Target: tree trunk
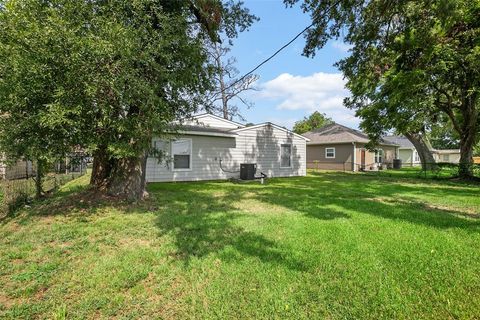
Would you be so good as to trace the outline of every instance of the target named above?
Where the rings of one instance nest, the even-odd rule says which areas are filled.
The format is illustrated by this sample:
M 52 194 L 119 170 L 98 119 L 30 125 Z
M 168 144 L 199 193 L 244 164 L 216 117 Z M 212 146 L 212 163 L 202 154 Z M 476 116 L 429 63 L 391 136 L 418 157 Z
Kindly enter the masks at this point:
M 224 77 L 225 68 L 221 60 L 222 55 L 221 50 L 215 42 L 215 47 L 214 47 L 216 55 L 215 58 L 216 67 L 218 68 L 219 72 L 219 77 L 220 91 L 222 103 L 222 110 L 224 119 L 225 119 L 229 120 L 229 116 L 228 101 L 226 93 L 226 87 Z
M 44 167 L 44 162 L 41 160 L 37 160 L 37 167 L 35 181 L 35 187 L 36 191 L 35 196 L 36 199 L 40 199 L 43 195 L 43 187 Z
M 94 158 L 92 172 L 90 181 L 90 185 L 94 186 L 96 188 L 101 189 L 105 187 L 107 180 L 110 175 L 112 169 L 113 163 L 108 154 L 106 147 L 100 146 L 93 154 Z
M 413 144 L 417 151 L 419 155 L 421 162 L 423 170 L 431 170 L 437 167 L 435 163 L 435 160 L 432 153 L 432 147 L 430 143 L 425 136 L 419 133 L 411 132 L 406 132 L 405 135 L 409 141 Z
M 142 200 L 146 195 L 146 181 L 145 177 L 146 169 L 146 156 L 144 155 L 140 157 L 133 157 L 116 160 L 114 165 L 108 178 L 108 182 L 106 186 L 106 190 L 109 195 L 122 197 L 131 200 Z
M 463 120 L 460 137 L 460 152 L 459 173 L 459 177 L 463 179 L 469 179 L 473 178 L 473 149 L 476 144 L 478 137 L 478 111 L 475 104 L 476 99 L 476 95 L 469 95 L 465 93 L 466 96 L 462 104 L 462 114 Z

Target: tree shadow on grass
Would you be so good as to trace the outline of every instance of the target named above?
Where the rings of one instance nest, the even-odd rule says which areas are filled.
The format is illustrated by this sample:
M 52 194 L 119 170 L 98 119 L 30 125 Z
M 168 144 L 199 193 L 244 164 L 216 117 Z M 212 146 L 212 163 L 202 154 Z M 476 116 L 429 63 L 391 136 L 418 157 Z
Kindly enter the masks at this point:
M 258 200 L 298 211 L 310 217 L 323 217 L 326 212 L 331 212 L 332 217 L 345 215 L 348 217 L 350 212 L 356 212 L 362 214 L 367 214 L 387 219 L 404 221 L 425 226 L 443 229 L 458 228 L 472 232 L 480 232 L 480 214 L 460 208 L 449 208 L 433 205 L 408 196 L 413 194 L 432 195 L 439 197 L 452 196 L 477 197 L 478 193 L 474 190 L 460 188 L 456 186 L 423 186 L 393 184 L 377 179 L 373 181 L 365 181 L 362 177 L 352 176 L 348 174 L 330 173 L 315 179 L 295 179 L 291 187 L 273 184 L 263 191 L 258 193 Z M 477 219 L 468 219 L 464 217 L 473 218 Z
M 219 255 L 225 260 L 237 260 L 246 257 L 254 258 L 264 263 L 283 266 L 295 270 L 305 271 L 306 267 L 302 262 L 289 258 L 289 249 L 281 246 L 276 242 L 254 232 L 247 230 L 239 225 L 237 220 L 242 218 L 245 214 L 231 205 L 241 197 L 241 192 L 237 190 L 230 190 L 216 196 L 209 192 L 201 192 L 202 184 L 180 183 L 172 190 L 172 185 L 157 186 L 156 191 L 153 195 L 155 203 L 159 206 L 157 210 L 156 224 L 161 236 L 173 237 L 175 248 L 171 254 L 173 258 L 181 260 L 188 265 L 192 259 L 205 257 L 213 253 Z

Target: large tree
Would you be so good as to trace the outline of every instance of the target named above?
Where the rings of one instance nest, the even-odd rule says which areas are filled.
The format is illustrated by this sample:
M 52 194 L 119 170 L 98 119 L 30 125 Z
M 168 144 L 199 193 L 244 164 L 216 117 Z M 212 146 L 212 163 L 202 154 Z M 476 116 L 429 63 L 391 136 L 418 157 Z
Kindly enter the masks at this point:
M 224 118 L 231 120 L 235 117 L 245 121 L 242 115 L 238 104 L 242 105 L 248 109 L 252 107 L 253 103 L 245 98 L 242 94 L 248 91 L 255 90 L 254 84 L 259 78 L 257 74 L 252 74 L 242 77 L 239 76 L 239 72 L 235 65 L 237 61 L 235 57 L 229 56 L 232 47 L 226 44 L 215 42 L 210 42 L 209 56 L 214 67 L 214 71 L 215 87 L 206 95 L 206 107 L 207 111 L 219 114 Z
M 333 123 L 332 119 L 326 116 L 326 114 L 316 111 L 307 117 L 304 117 L 303 119 L 296 122 L 293 127 L 293 131 L 298 134 L 302 134 L 312 130 L 321 128 L 329 124 Z
M 91 151 L 95 157 L 91 183 L 113 195 L 119 195 L 134 199 L 143 198 L 145 183 L 145 166 L 146 154 L 151 151 L 152 136 L 161 136 L 169 132 L 172 121 L 189 115 L 197 109 L 204 93 L 212 87 L 212 67 L 208 62 L 205 46 L 205 39 L 215 40 L 221 20 L 229 21 L 226 31 L 229 36 L 236 36 L 237 26 L 244 23 L 237 11 L 242 9 L 230 1 L 226 5 L 214 0 L 181 1 L 139 0 L 84 1 L 54 0 L 47 1 L 25 0 L 9 0 L 0 2 L 0 113 L 2 117 L 0 124 L 0 141 L 13 141 L 9 148 L 3 148 L 13 155 L 30 154 L 34 157 L 60 153 L 79 144 Z M 19 125 L 23 130 L 12 130 Z
M 213 67 L 213 76 L 214 80 L 213 87 L 206 95 L 205 109 L 209 112 L 220 114 L 223 118 L 231 120 L 234 116 L 243 120 L 238 104 L 250 109 L 254 104 L 243 96 L 245 91 L 255 90 L 254 85 L 258 79 L 258 75 L 254 74 L 250 74 L 240 77 L 239 71 L 236 67 L 237 59 L 231 55 L 231 50 L 236 32 L 241 32 L 248 31 L 249 27 L 255 22 L 260 19 L 252 14 L 247 8 L 243 8 L 243 2 L 234 3 L 231 1 L 228 7 L 227 17 L 235 17 L 235 20 L 229 19 L 223 19 L 218 26 L 219 41 L 216 39 L 206 39 L 206 44 L 209 60 Z M 232 29 L 232 22 L 239 26 L 237 29 Z
M 472 177 L 472 150 L 479 138 L 479 118 L 480 52 L 479 48 L 480 30 L 480 2 L 467 0 L 376 1 L 366 0 L 332 0 L 328 1 L 313 0 L 302 2 L 303 10 L 312 14 L 313 26 L 307 33 L 307 44 L 303 53 L 310 57 L 331 38 L 338 38 L 345 31 L 344 41 L 353 45 L 350 55 L 337 64 L 348 80 L 347 85 L 353 95 L 345 101 L 348 107 L 354 108 L 363 120 L 362 127 L 374 137 L 392 128 L 403 127 L 403 131 L 416 133 L 436 123 L 436 116 L 441 113 L 447 117 L 460 138 L 461 161 L 459 173 L 461 177 Z M 286 4 L 294 4 L 299 0 L 286 0 Z M 392 121 L 380 121 L 390 117 Z

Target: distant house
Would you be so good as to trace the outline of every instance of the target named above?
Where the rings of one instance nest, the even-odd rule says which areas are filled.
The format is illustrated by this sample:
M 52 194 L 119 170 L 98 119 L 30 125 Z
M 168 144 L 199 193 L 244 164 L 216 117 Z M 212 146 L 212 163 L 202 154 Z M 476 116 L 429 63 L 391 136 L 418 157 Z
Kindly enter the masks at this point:
M 265 123 L 248 126 L 209 114 L 197 115 L 191 120 L 183 122 L 179 128 L 178 134 L 170 139 L 153 139 L 152 143 L 155 148 L 165 156 L 160 162 L 157 157 L 151 156 L 147 160 L 146 178 L 148 182 L 179 181 L 214 180 L 240 177 L 240 165 L 246 163 L 255 164 L 258 177 L 262 172 L 269 177 L 306 176 L 306 143 L 308 139 L 273 123 Z
M 421 166 L 421 161 L 419 155 L 416 149 L 412 143 L 404 136 L 392 135 L 383 137 L 385 140 L 395 144 L 399 145 L 398 150 L 398 158 L 402 160 L 402 166 Z
M 433 150 L 433 156 L 436 162 L 445 163 L 451 163 L 458 164 L 460 161 L 460 150 L 458 149 L 437 149 Z
M 406 137 L 402 136 L 393 135 L 391 136 L 387 136 L 383 139 L 399 145 L 399 157 L 402 161 L 402 166 L 417 166 L 421 165 L 421 161 L 418 152 L 414 146 Z M 459 163 L 460 159 L 460 149 L 433 149 L 432 154 L 435 162 L 440 163 Z
M 365 147 L 369 140 L 368 136 L 364 133 L 339 124 L 334 123 L 321 128 L 302 134 L 309 139 L 307 143 L 307 167 L 312 168 L 328 170 L 361 171 L 359 170 L 374 170 L 391 167 L 396 156 L 397 149 L 399 145 L 382 139 L 375 151 L 370 151 Z

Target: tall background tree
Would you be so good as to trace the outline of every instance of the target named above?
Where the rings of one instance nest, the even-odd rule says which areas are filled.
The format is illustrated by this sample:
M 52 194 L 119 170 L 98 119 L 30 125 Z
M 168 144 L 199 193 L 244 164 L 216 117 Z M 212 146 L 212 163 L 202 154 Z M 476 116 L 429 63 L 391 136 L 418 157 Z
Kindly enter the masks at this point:
M 219 114 L 224 118 L 231 120 L 236 117 L 244 121 L 239 104 L 249 109 L 253 107 L 253 103 L 243 96 L 243 92 L 257 90 L 254 86 L 259 77 L 255 74 L 250 74 L 244 77 L 239 77 L 239 71 L 235 66 L 236 62 L 236 58 L 229 56 L 230 47 L 221 43 L 215 42 L 210 42 L 210 46 L 209 55 L 214 68 L 213 72 L 215 81 L 215 86 L 207 95 L 207 111 Z
M 329 1 L 312 0 L 301 3 L 303 10 L 311 14 L 313 26 L 308 32 L 304 55 L 311 56 L 330 39 L 339 37 L 345 31 L 344 40 L 353 46 L 349 56 L 336 64 L 348 79 L 347 86 L 353 95 L 345 101 L 347 106 L 354 108 L 362 119 L 362 126 L 374 140 L 386 131 L 393 128 L 403 133 L 424 134 L 425 129 L 437 124 L 437 117 L 440 113 L 446 117 L 459 137 L 461 153 L 459 175 L 464 178 L 472 177 L 472 152 L 479 138 L 479 130 L 480 40 L 480 3 L 476 1 L 462 0 L 381 1 L 359 0 L 349 1 L 345 0 Z M 294 5 L 299 0 L 285 0 L 285 4 Z
M 217 41 L 219 26 L 223 23 L 225 32 L 230 37 L 236 36 L 238 28 L 246 23 L 240 13 L 243 8 L 232 2 L 223 3 L 215 0 L 182 1 L 120 0 L 102 1 L 37 0 L 1 1 L 0 20 L 0 128 L 0 147 L 11 156 L 25 156 L 37 158 L 64 153 L 68 149 L 79 144 L 95 155 L 91 183 L 94 187 L 112 194 L 134 199 L 142 198 L 145 190 L 145 172 L 146 154 L 152 151 L 151 138 L 171 133 L 170 122 L 187 116 L 198 110 L 205 93 L 213 87 L 213 67 L 209 62 L 205 45 L 206 39 Z
M 259 77 L 255 74 L 251 74 L 241 77 L 239 71 L 236 67 L 237 59 L 230 54 L 233 43 L 233 38 L 237 36 L 232 32 L 231 25 L 232 21 L 228 19 L 223 19 L 218 27 L 218 32 L 220 41 L 208 39 L 206 39 L 206 44 L 209 60 L 213 68 L 213 74 L 214 80 L 213 87 L 206 95 L 205 107 L 206 111 L 221 115 L 223 118 L 231 120 L 235 117 L 245 121 L 240 111 L 240 104 L 248 109 L 252 107 L 253 103 L 244 97 L 243 93 L 257 89 L 253 86 Z M 235 2 L 229 1 L 227 16 L 235 17 L 238 25 L 238 32 L 248 31 L 249 27 L 255 22 L 260 19 L 249 12 L 249 10 L 243 7 L 243 2 Z
M 315 111 L 310 116 L 306 117 L 299 121 L 295 122 L 293 127 L 293 131 L 298 134 L 302 134 L 312 130 L 321 128 L 329 124 L 334 123 L 331 118 L 327 117 L 326 114 Z

